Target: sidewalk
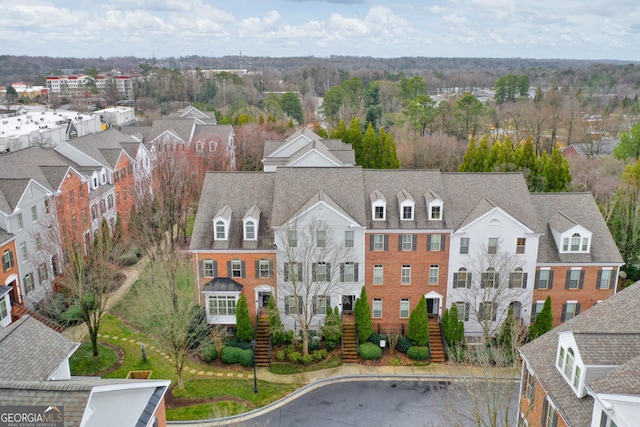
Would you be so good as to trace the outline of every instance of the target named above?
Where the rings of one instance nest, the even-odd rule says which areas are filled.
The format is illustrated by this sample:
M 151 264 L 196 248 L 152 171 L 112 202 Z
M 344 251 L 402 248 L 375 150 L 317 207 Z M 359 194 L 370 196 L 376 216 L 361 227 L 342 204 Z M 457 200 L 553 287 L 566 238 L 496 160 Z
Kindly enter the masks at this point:
M 115 304 L 121 300 L 138 278 L 148 262 L 147 257 L 145 256 L 139 260 L 137 264 L 122 269 L 121 272 L 125 275 L 125 279 L 120 287 L 108 297 L 106 304 L 105 312 L 108 312 Z M 88 329 L 85 323 L 82 323 L 65 329 L 62 333 L 63 335 L 72 340 L 78 342 L 82 341 L 88 333 Z

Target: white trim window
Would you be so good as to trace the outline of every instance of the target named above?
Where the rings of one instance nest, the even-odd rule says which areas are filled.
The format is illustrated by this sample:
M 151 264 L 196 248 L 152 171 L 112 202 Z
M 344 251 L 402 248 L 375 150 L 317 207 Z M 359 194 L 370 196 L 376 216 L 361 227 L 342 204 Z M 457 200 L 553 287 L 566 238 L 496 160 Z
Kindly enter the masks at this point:
M 373 299 L 372 308 L 372 318 L 381 318 L 382 316 L 382 299 L 380 298 L 375 298 Z
M 411 283 L 411 265 L 405 264 L 401 266 L 401 284 L 404 285 L 410 285 Z
M 211 316 L 234 316 L 236 313 L 236 306 L 237 300 L 235 296 L 227 295 L 210 295 L 207 297 L 208 307 L 208 314 Z
M 470 238 L 468 237 L 463 237 L 461 238 L 460 239 L 460 254 L 469 254 L 469 250 Z
M 403 319 L 409 318 L 410 310 L 410 299 L 406 298 L 402 298 L 400 301 L 400 312 L 399 316 L 402 320 Z
M 613 281 L 613 272 L 612 268 L 604 268 L 598 272 L 597 282 L 596 285 L 596 289 L 611 289 Z
M 354 231 L 350 230 L 346 230 L 348 231 L 345 231 L 345 238 L 344 243 L 345 247 L 354 247 Z
M 382 285 L 383 283 L 383 265 L 381 264 L 377 264 L 373 266 L 373 284 L 376 285 Z
M 526 238 L 522 237 L 518 237 L 516 240 L 516 254 L 523 254 L 525 253 L 526 245 Z
M 7 295 L 5 295 L 0 298 L 0 321 L 4 320 L 9 314 L 6 301 Z
M 14 256 L 12 251 L 8 249 L 7 249 L 3 252 L 2 257 L 2 259 L 3 271 L 6 272 L 15 266 Z
M 409 221 L 414 219 L 414 208 L 413 204 L 409 203 L 406 203 L 401 206 L 401 220 L 405 221 Z
M 252 219 L 250 219 L 245 222 L 244 227 L 244 240 L 257 240 L 256 225 L 255 221 Z
M 221 219 L 217 219 L 215 222 L 215 240 L 227 240 L 227 226 L 225 222 Z
M 487 254 L 492 255 L 493 255 L 497 254 L 498 250 L 498 238 L 492 237 L 488 239 Z
M 429 284 L 432 285 L 437 285 L 439 280 L 439 266 L 437 265 L 430 265 L 429 274 Z

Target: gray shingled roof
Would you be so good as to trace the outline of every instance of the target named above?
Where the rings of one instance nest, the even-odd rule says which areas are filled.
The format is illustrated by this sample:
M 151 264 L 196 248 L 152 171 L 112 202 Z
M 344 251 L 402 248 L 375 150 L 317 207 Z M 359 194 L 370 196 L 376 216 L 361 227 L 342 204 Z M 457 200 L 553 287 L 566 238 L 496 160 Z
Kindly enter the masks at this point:
M 72 354 L 79 345 L 34 319 L 29 316 L 24 316 L 17 321 L 5 328 L 0 329 L 0 360 L 12 369 L 0 369 L 0 381 L 18 380 L 23 381 L 39 381 L 48 379 L 53 372 Z M 36 351 L 45 347 L 47 351 Z
M 542 386 L 556 404 L 563 418 L 572 426 L 590 426 L 594 398 L 588 395 L 582 398 L 578 398 L 555 366 L 555 360 L 558 342 L 558 332 L 570 331 L 581 340 L 587 340 L 580 334 L 590 334 L 589 347 L 579 347 L 581 356 L 590 359 L 589 353 L 593 351 L 601 361 L 606 354 L 611 354 L 611 363 L 621 360 L 620 354 L 629 354 L 628 344 L 631 339 L 628 334 L 636 334 L 636 341 L 640 340 L 640 332 L 637 327 L 640 323 L 640 312 L 637 308 L 640 303 L 640 282 L 637 282 L 585 311 L 522 347 L 520 352 Z M 628 384 L 635 385 L 635 395 L 639 391 L 637 386 L 640 382 L 640 369 L 617 368 L 594 383 L 594 387 L 600 386 L 610 391 L 616 386 L 620 386 L 620 393 L 624 393 Z M 620 379 L 620 372 L 624 372 L 628 376 L 624 380 Z M 637 363 L 637 356 L 627 362 Z M 609 374 L 614 376 L 608 381 Z
M 151 142 L 169 130 L 174 133 L 187 143 L 191 142 L 191 138 L 195 124 L 195 120 L 192 118 L 165 118 L 167 119 L 155 120 L 148 134 L 146 142 Z
M 311 150 L 316 149 L 333 161 L 341 165 L 355 165 L 355 153 L 351 145 L 345 143 L 338 139 L 323 139 L 308 128 L 304 127 L 295 132 L 282 141 L 277 141 L 269 140 L 265 141 L 263 151 L 263 163 L 270 165 L 283 166 L 303 156 Z M 309 140 L 309 144 L 305 145 L 302 149 L 288 157 L 271 157 L 276 150 L 292 141 L 301 136 Z
M 112 127 L 104 131 L 87 135 L 68 141 L 69 144 L 97 161 L 104 166 L 110 168 L 114 167 L 121 152 L 124 148 L 121 143 L 135 144 L 139 142 L 134 138 L 126 134 L 119 131 L 116 128 Z
M 267 174 L 260 172 L 208 172 L 205 177 L 197 213 L 190 249 L 194 250 L 209 249 L 214 248 L 213 229 L 213 220 L 216 214 L 226 205 L 231 209 L 231 222 L 229 240 L 221 242 L 216 240 L 216 248 L 225 249 L 271 249 L 274 241 L 271 220 L 275 180 L 275 174 Z M 258 241 L 252 242 L 247 247 L 243 239 L 242 220 L 246 214 L 255 204 L 261 212 L 258 230 Z
M 210 124 L 204 125 L 198 124 L 196 126 L 193 138 L 194 141 L 206 141 L 210 140 L 219 139 L 222 143 L 226 144 L 228 140 L 230 135 L 233 134 L 233 129 L 231 125 L 220 125 Z
M 230 278 L 214 278 L 209 282 L 204 285 L 203 291 L 212 292 L 241 292 L 244 286 Z
M 13 234 L 8 233 L 4 230 L 0 228 L 0 245 L 2 245 L 4 244 L 15 237 Z
M 27 187 L 31 179 L 4 179 L 0 178 L 0 211 L 8 213 L 13 212 Z
M 640 355 L 639 355 L 611 371 L 606 375 L 594 381 L 589 385 L 592 390 L 597 393 L 610 394 L 618 394 L 639 396 L 640 392 Z
M 594 199 L 591 193 L 535 193 L 530 196 L 539 217 L 545 227 L 545 235 L 540 238 L 538 256 L 537 262 L 542 263 L 600 263 L 604 262 L 617 263 L 623 263 L 622 258 Z M 549 224 L 553 221 L 556 227 L 563 230 L 573 222 L 577 223 L 593 233 L 590 253 L 582 254 L 560 254 L 554 239 Z

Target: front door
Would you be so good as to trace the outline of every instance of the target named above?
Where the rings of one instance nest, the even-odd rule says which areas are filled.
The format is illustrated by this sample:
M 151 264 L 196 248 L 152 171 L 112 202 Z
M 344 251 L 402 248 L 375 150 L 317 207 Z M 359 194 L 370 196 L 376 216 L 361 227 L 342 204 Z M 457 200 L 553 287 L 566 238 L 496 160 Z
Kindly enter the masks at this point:
M 353 311 L 354 296 L 352 295 L 342 295 L 342 310 L 343 312 L 348 311 L 348 312 Z
M 439 299 L 435 298 L 428 298 L 426 299 L 427 307 L 427 312 L 430 317 L 433 317 L 438 315 L 439 302 Z
M 271 294 L 270 292 L 258 292 L 258 312 L 264 311 L 266 312 L 268 305 L 269 298 Z

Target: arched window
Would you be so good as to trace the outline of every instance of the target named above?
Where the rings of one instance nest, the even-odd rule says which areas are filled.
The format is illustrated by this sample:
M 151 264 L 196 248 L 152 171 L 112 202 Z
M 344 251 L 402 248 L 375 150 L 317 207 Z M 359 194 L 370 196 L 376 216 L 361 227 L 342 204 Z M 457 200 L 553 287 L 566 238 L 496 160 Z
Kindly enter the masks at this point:
M 245 240 L 255 240 L 256 238 L 255 227 L 255 223 L 250 220 L 245 223 Z
M 226 240 L 226 226 L 223 220 L 218 220 L 215 225 L 215 239 L 218 240 Z
M 579 233 L 576 233 L 572 235 L 571 240 L 571 244 L 570 248 L 571 252 L 575 252 L 580 251 L 580 245 L 581 237 Z
M 454 275 L 454 288 L 466 288 L 470 287 L 471 278 L 471 274 L 467 272 L 467 268 L 461 267 Z

